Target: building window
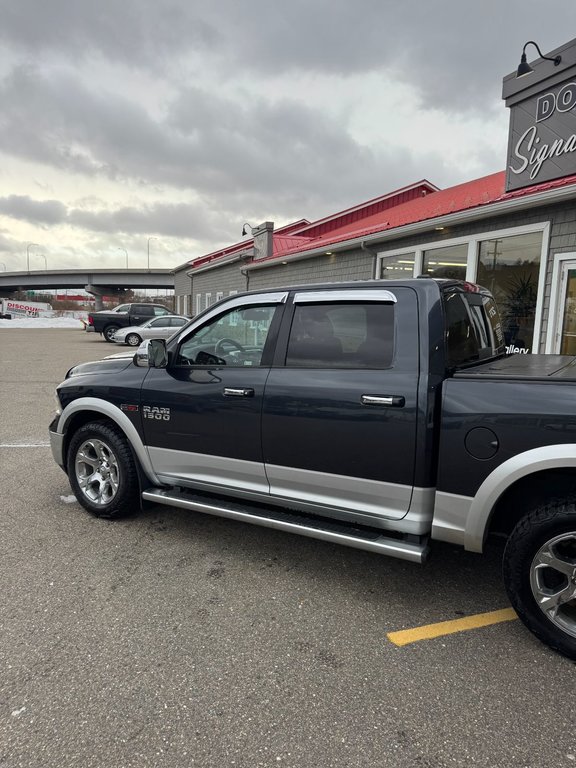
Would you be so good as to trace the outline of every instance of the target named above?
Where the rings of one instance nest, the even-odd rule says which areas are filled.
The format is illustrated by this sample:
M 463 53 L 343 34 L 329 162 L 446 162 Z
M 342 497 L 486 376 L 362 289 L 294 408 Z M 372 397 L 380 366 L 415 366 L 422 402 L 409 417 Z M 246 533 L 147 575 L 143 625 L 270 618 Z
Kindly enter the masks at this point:
M 207 308 L 211 305 L 212 301 L 212 294 L 210 293 L 206 293 L 205 296 L 205 308 Z
M 436 278 L 444 278 L 465 280 L 466 274 L 468 249 L 468 243 L 460 244 L 430 249 L 424 251 L 423 270 L 423 274 L 428 274 Z
M 202 294 L 197 292 L 196 297 L 195 314 L 199 314 L 202 310 Z
M 533 342 L 542 244 L 542 231 L 513 236 L 497 238 L 483 241 L 478 244 L 478 261 L 476 282 L 490 290 L 494 296 L 502 318 L 507 352 L 531 352 Z
M 216 302 L 217 302 L 223 299 L 224 294 L 222 291 L 218 291 L 216 294 Z
M 414 272 L 415 253 L 404 253 L 406 254 L 392 256 L 383 258 L 380 263 L 380 279 L 394 279 L 412 277 Z
M 183 298 L 183 311 L 179 314 L 188 315 L 188 306 L 189 298 L 186 294 Z

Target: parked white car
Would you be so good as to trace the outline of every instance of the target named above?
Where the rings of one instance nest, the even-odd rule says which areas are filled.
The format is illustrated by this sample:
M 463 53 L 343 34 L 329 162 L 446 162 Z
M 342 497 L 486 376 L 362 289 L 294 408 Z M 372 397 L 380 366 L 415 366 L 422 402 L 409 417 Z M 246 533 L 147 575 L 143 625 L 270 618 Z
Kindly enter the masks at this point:
M 171 315 L 164 315 L 166 316 L 156 317 L 151 319 L 141 325 L 118 329 L 113 335 L 112 340 L 117 343 L 132 346 L 139 346 L 142 341 L 148 339 L 167 338 L 171 336 L 176 332 L 177 328 L 182 327 L 189 322 L 189 318 L 183 316 Z

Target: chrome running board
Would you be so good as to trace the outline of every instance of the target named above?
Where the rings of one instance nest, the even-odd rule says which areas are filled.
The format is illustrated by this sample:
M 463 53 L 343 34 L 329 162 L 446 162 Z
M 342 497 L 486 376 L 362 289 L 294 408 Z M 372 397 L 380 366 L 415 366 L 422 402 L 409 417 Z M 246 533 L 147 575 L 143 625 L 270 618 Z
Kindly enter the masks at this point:
M 215 499 L 182 489 L 171 489 L 149 488 L 143 492 L 142 496 L 146 501 L 195 511 L 298 534 L 359 549 L 375 552 L 421 564 L 426 558 L 429 550 L 427 538 L 403 535 L 396 538 L 385 536 L 381 530 L 338 520 L 277 508 L 269 509 L 261 505 L 246 503 L 239 504 L 229 500 Z

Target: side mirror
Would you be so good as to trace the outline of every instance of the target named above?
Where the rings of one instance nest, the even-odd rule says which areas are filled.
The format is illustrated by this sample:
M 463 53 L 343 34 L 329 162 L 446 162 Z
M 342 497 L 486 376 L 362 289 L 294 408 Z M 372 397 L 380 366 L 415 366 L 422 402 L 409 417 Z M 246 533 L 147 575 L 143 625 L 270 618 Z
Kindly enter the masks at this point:
M 135 364 L 139 367 L 166 368 L 168 363 L 168 356 L 165 339 L 151 339 L 143 342 L 138 349 L 135 355 L 134 360 Z

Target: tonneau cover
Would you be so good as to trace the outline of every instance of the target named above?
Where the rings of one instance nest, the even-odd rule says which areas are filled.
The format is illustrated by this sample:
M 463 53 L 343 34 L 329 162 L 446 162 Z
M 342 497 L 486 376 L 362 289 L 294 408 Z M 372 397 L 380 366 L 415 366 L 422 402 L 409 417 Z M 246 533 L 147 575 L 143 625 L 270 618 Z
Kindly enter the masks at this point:
M 576 381 L 576 357 L 563 355 L 535 354 L 517 354 L 478 364 L 455 372 L 454 378 L 485 378 L 545 380 L 553 378 L 555 380 Z

